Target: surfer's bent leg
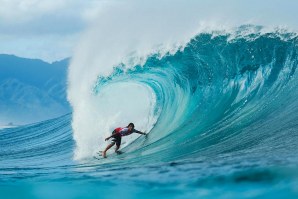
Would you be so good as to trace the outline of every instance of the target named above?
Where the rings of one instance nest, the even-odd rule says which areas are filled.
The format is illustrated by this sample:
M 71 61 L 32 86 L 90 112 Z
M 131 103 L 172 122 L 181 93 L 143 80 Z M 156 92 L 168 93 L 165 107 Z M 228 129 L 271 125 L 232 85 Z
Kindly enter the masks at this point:
M 112 143 L 108 145 L 104 151 L 103 150 L 102 155 L 105 159 L 107 157 L 106 154 L 107 151 L 113 146 L 114 146 L 115 142 L 112 142 Z
M 116 145 L 115 152 L 117 152 L 119 150 L 120 146 L 121 145 Z
M 116 139 L 116 146 L 115 151 L 116 153 L 119 149 L 121 144 L 121 137 L 118 137 L 117 141 Z

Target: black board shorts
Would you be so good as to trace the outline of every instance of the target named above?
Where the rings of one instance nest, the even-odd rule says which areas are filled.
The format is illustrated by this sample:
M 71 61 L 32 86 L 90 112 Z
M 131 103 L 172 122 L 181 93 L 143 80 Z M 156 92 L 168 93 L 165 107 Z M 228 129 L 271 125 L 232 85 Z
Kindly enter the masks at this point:
M 120 134 L 117 134 L 113 135 L 112 138 L 111 143 L 116 143 L 117 146 L 120 146 L 121 144 L 121 135 Z M 114 132 L 112 133 L 114 134 Z

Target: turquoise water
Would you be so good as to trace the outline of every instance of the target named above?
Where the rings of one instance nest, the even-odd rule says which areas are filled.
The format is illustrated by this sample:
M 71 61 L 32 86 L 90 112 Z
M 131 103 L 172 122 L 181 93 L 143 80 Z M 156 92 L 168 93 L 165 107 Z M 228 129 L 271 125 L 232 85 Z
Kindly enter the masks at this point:
M 112 154 L 105 160 L 96 160 L 92 156 L 79 162 L 73 159 L 76 142 L 73 138 L 72 121 L 72 113 L 58 118 L 34 124 L 0 130 L 0 198 L 151 198 L 155 197 L 164 198 L 296 198 L 298 194 L 298 103 L 297 74 L 296 70 L 298 61 L 298 38 L 296 34 L 275 32 L 264 34 L 256 32 L 242 36 L 243 27 L 233 37 L 229 34 L 217 33 L 199 34 L 190 41 L 187 46 L 174 54 L 150 56 L 143 66 L 136 66 L 128 70 L 124 70 L 125 66 L 120 64 L 109 77 L 99 77 L 93 89 L 94 95 L 98 95 L 104 87 L 114 83 L 132 82 L 150 87 L 156 96 L 156 101 L 153 113 L 157 118 L 156 122 L 146 138 L 140 137 L 121 150 L 125 153 L 119 155 Z

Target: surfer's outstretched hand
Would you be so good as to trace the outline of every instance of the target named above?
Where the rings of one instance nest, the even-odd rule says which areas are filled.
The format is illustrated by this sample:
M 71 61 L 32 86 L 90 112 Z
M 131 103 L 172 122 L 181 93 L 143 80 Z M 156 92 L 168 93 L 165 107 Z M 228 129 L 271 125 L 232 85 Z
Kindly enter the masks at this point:
M 106 138 L 105 141 L 108 141 L 109 139 L 110 138 Z

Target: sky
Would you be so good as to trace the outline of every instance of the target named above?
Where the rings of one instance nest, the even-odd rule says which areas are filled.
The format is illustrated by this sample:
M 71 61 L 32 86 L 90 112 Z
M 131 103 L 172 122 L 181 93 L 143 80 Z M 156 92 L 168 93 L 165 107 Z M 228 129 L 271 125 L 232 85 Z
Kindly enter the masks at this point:
M 39 58 L 50 62 L 71 56 L 72 50 L 81 33 L 85 30 L 89 23 L 95 18 L 94 14 L 98 13 L 102 5 L 104 5 L 105 1 L 85 0 L 0 0 L 0 53 L 5 54 L 12 54 L 29 58 Z
M 0 0 L 0 54 L 11 54 L 28 58 L 36 58 L 51 62 L 63 59 L 67 57 L 71 57 L 76 46 L 82 35 L 91 26 L 96 26 L 96 22 L 100 17 L 102 11 L 111 6 L 119 4 L 124 5 L 128 5 L 134 1 L 106 0 Z M 198 21 L 203 21 L 208 24 L 210 22 L 225 23 L 234 26 L 251 23 L 251 24 L 282 27 L 295 32 L 298 28 L 298 0 L 190 0 L 173 0 L 169 1 L 163 0 L 158 1 L 152 0 L 150 1 L 144 1 L 144 9 L 151 9 L 167 7 L 167 13 L 173 8 L 173 16 L 191 15 L 193 13 L 201 13 L 198 17 Z M 183 11 L 179 12 L 181 6 Z

